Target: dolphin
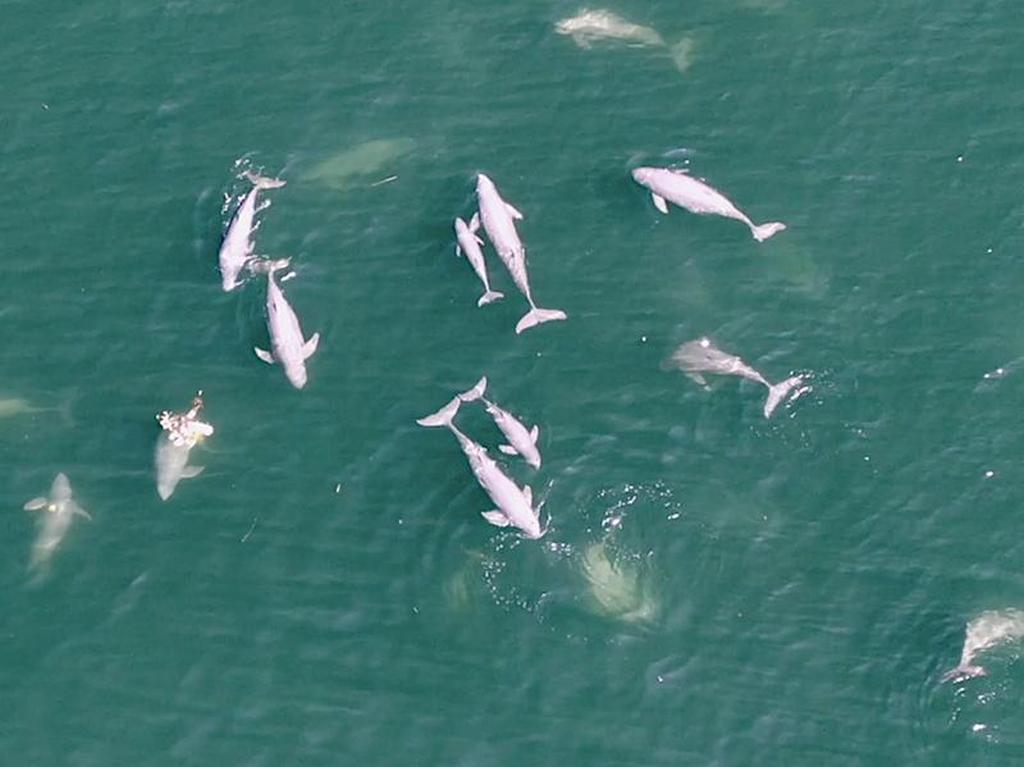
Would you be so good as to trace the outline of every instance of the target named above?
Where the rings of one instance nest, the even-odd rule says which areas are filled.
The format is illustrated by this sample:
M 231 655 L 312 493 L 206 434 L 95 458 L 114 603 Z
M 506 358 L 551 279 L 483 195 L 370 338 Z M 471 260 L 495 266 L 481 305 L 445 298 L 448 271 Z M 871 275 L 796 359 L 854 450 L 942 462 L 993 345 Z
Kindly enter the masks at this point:
M 79 515 L 91 520 L 91 516 L 74 501 L 69 480 L 64 473 L 58 473 L 52 484 L 49 497 L 35 497 L 23 505 L 25 510 L 41 510 L 45 512 L 39 533 L 33 545 L 29 566 L 29 570 L 39 570 L 47 566 L 51 557 L 69 529 L 74 516 Z
M 268 283 L 266 304 L 272 352 L 257 347 L 253 349 L 259 358 L 269 364 L 280 363 L 284 369 L 286 376 L 295 388 L 302 389 L 308 380 L 304 361 L 314 354 L 318 346 L 320 336 L 317 331 L 306 342 L 294 311 L 287 301 L 274 279 L 274 272 L 288 261 L 272 262 L 267 270 Z
M 482 306 L 505 297 L 501 292 L 493 291 L 490 286 L 483 254 L 480 246 L 483 245 L 483 240 L 473 232 L 462 218 L 456 218 L 454 224 L 457 240 L 455 252 L 458 257 L 464 252 L 474 271 L 484 286 L 485 292 L 478 300 L 477 305 Z
M 583 49 L 589 49 L 593 42 L 602 40 L 622 42 L 630 46 L 640 47 L 665 48 L 679 72 L 686 72 L 691 62 L 694 41 L 688 35 L 671 47 L 658 32 L 651 27 L 635 24 L 608 10 L 596 10 L 582 9 L 577 15 L 560 20 L 555 25 L 555 31 L 559 34 L 570 36 L 576 45 Z
M 453 420 L 461 404 L 459 397 L 455 397 L 442 409 L 432 415 L 416 420 L 419 425 L 427 427 L 446 427 L 455 435 L 477 481 L 496 506 L 495 510 L 483 512 L 482 516 L 491 524 L 500 527 L 514 526 L 520 529 L 528 539 L 539 539 L 547 531 L 541 527 L 538 510 L 533 510 L 532 489 L 527 485 L 520 489 L 487 454 L 487 450 L 460 431 L 454 424 Z
M 697 214 L 713 214 L 741 221 L 749 227 L 754 238 L 760 243 L 787 227 L 779 221 L 756 225 L 725 196 L 710 186 L 689 176 L 685 170 L 647 167 L 640 167 L 632 170 L 632 177 L 639 184 L 650 190 L 654 204 L 664 214 L 668 213 L 667 201 Z
M 155 451 L 154 460 L 158 494 L 162 500 L 167 500 L 173 493 L 181 479 L 192 478 L 201 474 L 205 467 L 188 465 L 190 449 L 215 431 L 212 426 L 199 420 L 198 415 L 203 407 L 202 391 L 193 399 L 191 409 L 184 413 L 175 413 L 164 411 L 158 414 L 157 418 L 164 430 L 158 439 Z
M 480 172 L 477 179 L 478 212 L 474 214 L 468 228 L 475 233 L 482 225 L 517 287 L 527 300 L 531 310 L 519 320 L 515 328 L 517 335 L 531 327 L 545 322 L 567 319 L 564 311 L 538 308 L 533 300 L 527 274 L 525 249 L 517 233 L 514 221 L 523 218 L 522 214 L 503 199 L 490 178 Z
M 1024 637 L 1024 612 L 1012 609 L 997 611 L 985 611 L 969 622 L 966 627 L 964 644 L 960 661 L 957 666 L 944 674 L 941 681 L 960 681 L 986 675 L 987 671 L 982 666 L 972 663 L 977 655 L 999 644 Z
M 222 275 L 222 290 L 229 292 L 239 285 L 239 275 L 253 254 L 252 236 L 258 227 L 254 222 L 255 214 L 271 205 L 268 199 L 257 207 L 257 197 L 260 190 L 282 187 L 287 183 L 283 180 L 264 177 L 247 170 L 243 175 L 253 184 L 253 188 L 245 195 L 236 211 L 226 232 L 219 251 L 219 262 Z
M 706 386 L 705 374 L 738 376 L 765 385 L 769 390 L 763 411 L 766 418 L 770 417 L 775 409 L 792 390 L 804 380 L 802 376 L 794 376 L 774 385 L 768 382 L 761 373 L 751 367 L 737 356 L 721 351 L 706 336 L 683 344 L 676 349 L 666 363 L 668 367 L 678 367 L 689 377 L 699 385 Z
M 519 420 L 496 404 L 483 397 L 488 382 L 486 377 L 482 377 L 474 387 L 457 396 L 463 402 L 482 401 L 497 426 L 509 442 L 499 446 L 500 452 L 510 455 L 521 455 L 531 467 L 539 468 L 541 464 L 541 456 L 537 446 L 539 427 L 535 425 L 532 429 L 527 429 Z

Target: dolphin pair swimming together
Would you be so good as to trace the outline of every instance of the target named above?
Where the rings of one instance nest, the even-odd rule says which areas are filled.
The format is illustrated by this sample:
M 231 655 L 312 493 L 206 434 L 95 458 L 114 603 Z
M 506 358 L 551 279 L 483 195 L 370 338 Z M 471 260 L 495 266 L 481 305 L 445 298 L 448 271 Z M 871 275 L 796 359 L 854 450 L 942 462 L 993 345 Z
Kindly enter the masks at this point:
M 533 496 L 531 486 L 525 485 L 522 489 L 508 477 L 487 453 L 487 449 L 463 433 L 453 422 L 463 400 L 457 395 L 449 403 L 436 413 L 417 420 L 418 425 L 429 427 L 444 427 L 450 430 L 456 438 L 477 481 L 495 505 L 496 509 L 483 512 L 482 516 L 491 524 L 500 527 L 513 526 L 521 530 L 527 538 L 538 539 L 545 534 L 547 528 L 542 528 L 538 509 L 533 509 Z M 474 389 L 462 396 L 479 398 L 483 393 L 473 395 Z
M 504 297 L 502 293 L 491 290 L 487 275 L 483 254 L 480 247 L 484 242 L 475 234 L 482 226 L 501 260 L 509 272 L 516 286 L 529 303 L 530 311 L 520 319 L 515 328 L 517 335 L 536 325 L 550 321 L 565 320 L 567 316 L 564 311 L 539 308 L 533 299 L 526 266 L 526 252 L 515 227 L 515 221 L 523 219 L 523 214 L 503 199 L 491 179 L 482 173 L 477 176 L 478 209 L 468 225 L 459 217 L 455 222 L 457 241 L 456 253 L 464 252 L 484 286 L 485 292 L 478 301 L 478 307 Z
M 513 415 L 485 397 L 488 382 L 486 377 L 482 377 L 474 387 L 457 396 L 463 402 L 481 401 L 508 443 L 499 446 L 499 450 L 506 455 L 521 455 L 530 466 L 536 469 L 540 467 L 542 459 L 537 444 L 540 429 L 536 425 L 529 429 Z

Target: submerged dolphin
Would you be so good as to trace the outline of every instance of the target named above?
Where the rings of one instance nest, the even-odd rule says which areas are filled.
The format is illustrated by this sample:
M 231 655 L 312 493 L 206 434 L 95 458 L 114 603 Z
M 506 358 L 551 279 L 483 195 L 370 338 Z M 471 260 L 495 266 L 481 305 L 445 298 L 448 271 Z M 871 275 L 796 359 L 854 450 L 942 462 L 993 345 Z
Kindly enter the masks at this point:
M 483 240 L 473 232 L 462 218 L 456 218 L 454 224 L 455 231 L 457 236 L 456 255 L 465 254 L 474 271 L 484 286 L 485 292 L 478 300 L 477 305 L 482 306 L 505 297 L 501 292 L 493 291 L 490 286 L 483 253 L 480 246 L 483 245 Z
M 584 49 L 590 48 L 593 42 L 602 40 L 623 42 L 631 46 L 641 46 L 665 48 L 673 60 L 677 69 L 682 72 L 689 67 L 693 45 L 693 40 L 689 37 L 685 37 L 673 46 L 669 46 L 660 34 L 651 27 L 635 24 L 608 10 L 595 10 L 583 9 L 577 15 L 563 19 L 555 24 L 555 31 L 559 34 L 570 36 L 577 46 Z
M 38 570 L 45 567 L 69 529 L 74 516 L 79 515 L 91 520 L 91 516 L 74 501 L 69 480 L 64 473 L 58 473 L 53 482 L 49 497 L 37 497 L 25 503 L 24 510 L 44 510 L 43 519 L 39 533 L 33 545 L 29 566 L 29 570 Z
M 794 376 L 772 386 L 762 375 L 737 356 L 721 351 L 709 339 L 704 337 L 683 344 L 675 350 L 667 362 L 668 366 L 678 367 L 689 377 L 701 386 L 707 385 L 703 374 L 738 376 L 762 384 L 768 388 L 768 394 L 764 407 L 764 415 L 767 419 L 790 391 L 804 380 L 802 376 Z
M 222 289 L 227 293 L 240 284 L 238 276 L 252 256 L 254 247 L 251 236 L 259 226 L 254 223 L 255 214 L 269 207 L 271 203 L 268 199 L 257 208 L 257 197 L 260 190 L 283 187 L 286 181 L 264 177 L 247 170 L 244 175 L 253 185 L 252 189 L 246 194 L 233 217 L 221 244 L 218 258 L 222 275 Z
M 982 613 L 968 623 L 966 627 L 964 644 L 960 661 L 958 666 L 945 673 L 941 681 L 962 681 L 970 678 L 987 675 L 986 670 L 982 666 L 972 664 L 977 655 L 999 644 L 1024 637 L 1024 612 L 1012 609 L 997 611 L 987 611 Z
M 515 329 L 517 334 L 533 326 L 550 321 L 567 319 L 564 311 L 538 308 L 532 297 L 526 266 L 526 252 L 516 230 L 514 220 L 523 218 L 522 214 L 503 199 L 493 183 L 486 175 L 481 173 L 477 178 L 478 213 L 474 214 L 469 227 L 473 233 L 482 225 L 517 287 L 527 300 L 531 310 L 519 320 Z
M 518 419 L 484 396 L 488 382 L 486 377 L 482 377 L 474 387 L 457 396 L 463 402 L 482 401 L 497 426 L 508 441 L 508 444 L 500 445 L 499 450 L 508 455 L 521 455 L 533 468 L 539 468 L 541 464 L 541 456 L 536 444 L 539 434 L 539 427 L 535 426 L 528 430 Z
M 293 386 L 299 389 L 303 388 L 308 380 L 304 361 L 314 354 L 319 342 L 319 332 L 314 333 L 306 342 L 294 311 L 287 301 L 274 279 L 274 272 L 286 265 L 288 260 L 272 262 L 266 270 L 268 282 L 266 303 L 268 318 L 267 320 L 272 352 L 254 346 L 254 351 L 260 359 L 269 364 L 280 363 Z
M 457 396 L 435 414 L 416 420 L 419 425 L 427 427 L 446 427 L 455 435 L 477 481 L 498 508 L 481 514 L 491 524 L 499 527 L 516 526 L 529 538 L 538 539 L 547 531 L 540 526 L 539 511 L 533 510 L 532 489 L 527 485 L 520 489 L 498 466 L 487 454 L 487 450 L 460 431 L 452 422 L 462 401 Z
M 198 415 L 203 407 L 202 392 L 193 399 L 191 409 L 184 413 L 162 412 L 156 416 L 164 430 L 158 439 L 155 450 L 154 461 L 158 493 L 162 500 L 167 500 L 173 493 L 180 480 L 195 477 L 202 473 L 205 467 L 188 465 L 190 449 L 215 431 L 211 425 L 198 420 Z
M 685 170 L 663 168 L 641 167 L 632 170 L 632 177 L 639 184 L 650 190 L 654 204 L 664 214 L 668 214 L 667 201 L 697 214 L 713 214 L 741 221 L 749 227 L 754 238 L 760 243 L 787 227 L 779 221 L 756 225 L 724 195 L 705 183 L 689 176 Z

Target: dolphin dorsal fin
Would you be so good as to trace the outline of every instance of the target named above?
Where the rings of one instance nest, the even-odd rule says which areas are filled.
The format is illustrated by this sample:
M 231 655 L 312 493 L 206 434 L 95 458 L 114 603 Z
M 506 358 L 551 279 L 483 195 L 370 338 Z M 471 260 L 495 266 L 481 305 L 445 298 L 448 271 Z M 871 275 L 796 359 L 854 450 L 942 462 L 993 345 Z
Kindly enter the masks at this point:
M 514 219 L 522 220 L 524 217 L 522 213 L 518 211 L 515 207 L 505 201 L 505 207 L 510 216 Z

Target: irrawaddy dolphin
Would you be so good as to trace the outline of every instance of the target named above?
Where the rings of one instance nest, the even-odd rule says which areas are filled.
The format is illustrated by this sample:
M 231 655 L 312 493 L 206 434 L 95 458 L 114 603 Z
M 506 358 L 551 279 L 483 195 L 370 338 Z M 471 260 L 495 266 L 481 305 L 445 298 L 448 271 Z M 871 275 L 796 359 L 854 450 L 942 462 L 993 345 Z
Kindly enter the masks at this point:
M 538 308 L 533 300 L 527 273 L 525 249 L 515 228 L 515 220 L 524 218 L 522 214 L 502 198 L 491 179 L 481 172 L 477 179 L 478 213 L 474 214 L 470 224 L 470 230 L 475 233 L 482 225 L 500 258 L 508 270 L 518 288 L 530 304 L 530 311 L 519 320 L 516 327 L 517 334 L 535 325 L 554 320 L 565 320 L 567 315 L 563 311 Z
M 667 201 L 697 214 L 713 214 L 741 221 L 748 226 L 754 238 L 760 243 L 787 227 L 779 221 L 756 225 L 727 198 L 723 194 L 701 181 L 689 176 L 685 170 L 664 168 L 640 167 L 632 171 L 632 177 L 639 184 L 650 190 L 654 204 L 664 214 L 668 213 Z
M 961 658 L 958 666 L 945 673 L 941 681 L 962 681 L 970 678 L 987 675 L 986 669 L 974 663 L 975 658 L 981 653 L 997 645 L 1024 637 L 1024 612 L 1014 609 L 996 611 L 987 611 L 982 613 L 967 624 Z
M 282 366 L 288 379 L 295 388 L 302 389 L 308 380 L 304 362 L 316 351 L 319 341 L 319 332 L 314 333 L 309 339 L 305 340 L 296 314 L 285 298 L 274 278 L 274 272 L 288 261 L 272 262 L 267 271 L 268 280 L 266 305 L 268 317 L 267 321 L 271 344 L 271 352 L 257 347 L 253 349 L 258 357 L 269 364 L 278 363 Z
M 44 569 L 68 531 L 75 515 L 79 515 L 91 520 L 91 516 L 74 501 L 69 480 L 64 473 L 58 473 L 53 482 L 49 497 L 37 497 L 25 503 L 24 508 L 28 510 L 41 510 L 43 514 L 39 532 L 33 546 L 29 567 L 30 571 Z
M 702 387 L 706 385 L 704 374 L 738 376 L 762 384 L 768 388 L 768 394 L 764 407 L 764 415 L 767 419 L 788 394 L 804 380 L 802 376 L 793 376 L 777 384 L 772 385 L 758 372 L 737 356 L 721 351 L 708 338 L 704 337 L 683 344 L 676 349 L 666 363 L 670 367 L 677 367 Z
M 559 34 L 570 36 L 577 46 L 584 49 L 590 48 L 592 43 L 603 40 L 622 42 L 631 46 L 643 46 L 655 48 L 666 48 L 679 71 L 685 71 L 690 64 L 693 41 L 690 37 L 685 37 L 674 46 L 670 47 L 659 33 L 651 27 L 635 24 L 608 10 L 597 10 L 583 9 L 577 15 L 563 19 L 555 24 L 555 31 Z
M 482 377 L 473 388 L 459 395 L 459 399 L 463 402 L 482 401 L 499 429 L 508 441 L 508 444 L 500 445 L 499 450 L 508 455 L 521 455 L 533 468 L 539 468 L 541 464 L 541 457 L 537 444 L 540 429 L 536 425 L 530 430 L 514 416 L 484 396 L 488 382 L 486 377 Z
M 456 218 L 454 225 L 457 238 L 456 255 L 465 254 L 474 271 L 484 286 L 485 292 L 478 300 L 477 305 L 482 306 L 505 297 L 501 292 L 493 291 L 490 286 L 483 253 L 481 247 L 483 240 L 473 232 L 462 218 Z
M 244 175 L 254 186 L 244 197 L 233 217 L 222 242 L 219 253 L 219 262 L 222 275 L 222 287 L 225 292 L 231 291 L 240 283 L 238 277 L 252 256 L 254 247 L 252 237 L 258 226 L 254 221 L 256 213 L 270 206 L 270 201 L 266 200 L 257 207 L 257 197 L 260 190 L 282 187 L 287 183 L 283 180 L 263 177 L 248 170 Z
M 500 527 L 514 526 L 520 529 L 527 538 L 538 539 L 547 531 L 540 526 L 539 512 L 533 509 L 532 489 L 528 485 L 520 489 L 487 454 L 487 450 L 467 436 L 454 425 L 453 421 L 462 401 L 456 396 L 443 408 L 436 413 L 418 420 L 418 424 L 428 427 L 446 427 L 455 435 L 475 477 L 497 508 L 491 511 L 482 512 L 482 516 L 491 524 Z

